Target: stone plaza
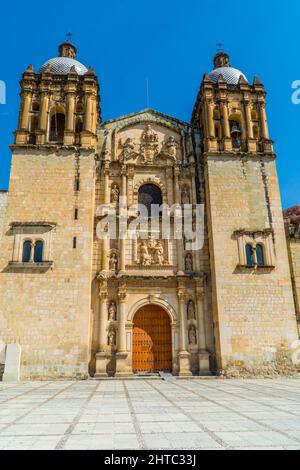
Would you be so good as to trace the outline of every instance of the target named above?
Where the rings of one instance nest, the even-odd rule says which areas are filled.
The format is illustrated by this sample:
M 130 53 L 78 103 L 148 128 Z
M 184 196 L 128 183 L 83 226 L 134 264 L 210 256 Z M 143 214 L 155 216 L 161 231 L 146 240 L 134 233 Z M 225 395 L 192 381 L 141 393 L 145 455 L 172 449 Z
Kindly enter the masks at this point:
M 29 450 L 48 449 L 83 449 L 126 449 L 130 450 L 189 449 L 235 450 L 248 449 L 300 449 L 300 380 L 296 378 L 228 380 L 215 378 L 179 379 L 168 377 L 165 379 L 107 380 L 23 382 L 6 384 L 0 382 L 0 449 L 25 449 Z

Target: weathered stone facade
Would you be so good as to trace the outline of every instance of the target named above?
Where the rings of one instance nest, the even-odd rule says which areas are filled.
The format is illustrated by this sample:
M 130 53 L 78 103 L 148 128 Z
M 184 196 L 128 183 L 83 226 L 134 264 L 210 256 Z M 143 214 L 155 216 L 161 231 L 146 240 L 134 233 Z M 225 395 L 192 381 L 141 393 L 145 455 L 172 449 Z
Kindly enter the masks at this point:
M 229 66 L 227 54 L 216 55 L 214 72 L 204 77 L 190 124 L 149 109 L 101 123 L 97 76 L 75 60 L 76 48 L 68 42 L 60 46 L 60 57 L 48 61 L 37 74 L 30 65 L 23 75 L 19 124 L 12 147 L 12 168 L 0 253 L 0 334 L 5 343 L 19 342 L 21 346 L 21 378 L 124 376 L 144 370 L 142 360 L 153 362 L 149 369 L 165 368 L 182 376 L 223 372 L 228 375 L 292 372 L 291 346 L 298 337 L 291 279 L 272 141 L 269 138 L 265 110 L 265 90 L 257 78 L 251 86 L 242 74 Z M 160 224 L 156 229 L 156 237 L 150 236 L 148 214 L 136 237 L 99 237 L 99 231 L 106 234 L 108 218 L 98 210 L 101 204 L 116 212 L 117 228 L 122 224 L 122 203 L 131 210 L 128 224 L 138 220 L 138 212 L 131 206 L 150 200 L 180 208 L 188 204 L 192 206 L 194 223 L 197 204 L 204 204 L 204 239 L 202 249 L 190 250 L 188 240 L 174 237 L 164 238 Z M 143 349 L 149 339 L 142 340 L 135 319 L 140 314 L 146 316 L 150 306 L 168 314 L 171 348 L 166 348 L 159 334 L 152 342 L 165 361 Z M 176 226 L 178 211 L 170 217 L 171 230 Z
M 3 225 L 5 216 L 7 199 L 7 191 L 0 191 L 0 238 L 1 238 L 3 230 Z
M 300 206 L 295 206 L 284 211 L 284 216 L 286 227 L 286 231 L 288 251 L 290 266 L 294 296 L 298 327 L 300 332 Z

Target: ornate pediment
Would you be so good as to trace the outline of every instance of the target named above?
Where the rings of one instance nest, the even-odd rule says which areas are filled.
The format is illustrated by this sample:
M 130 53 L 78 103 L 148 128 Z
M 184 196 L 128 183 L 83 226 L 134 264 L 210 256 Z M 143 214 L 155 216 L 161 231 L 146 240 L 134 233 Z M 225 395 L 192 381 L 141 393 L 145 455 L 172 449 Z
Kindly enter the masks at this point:
M 165 135 L 164 131 L 161 132 L 154 130 L 151 124 L 146 124 L 144 128 L 140 132 L 140 128 L 131 130 L 132 135 L 126 134 L 124 138 L 120 137 L 118 146 L 121 151 L 119 157 L 119 161 L 126 162 L 130 161 L 139 164 L 151 165 L 156 164 L 165 163 L 166 159 L 172 162 L 177 162 L 179 151 L 179 145 L 174 136 L 172 135 Z

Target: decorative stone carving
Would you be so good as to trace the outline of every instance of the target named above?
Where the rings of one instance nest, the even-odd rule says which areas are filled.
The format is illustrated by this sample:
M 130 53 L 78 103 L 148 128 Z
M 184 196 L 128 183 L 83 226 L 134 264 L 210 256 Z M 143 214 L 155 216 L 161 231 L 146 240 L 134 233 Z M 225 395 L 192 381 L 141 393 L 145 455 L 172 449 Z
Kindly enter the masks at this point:
M 117 311 L 117 307 L 115 302 L 113 301 L 109 304 L 108 311 L 108 319 L 109 321 L 113 321 L 116 320 Z
M 190 204 L 190 196 L 188 188 L 184 187 L 183 187 L 181 191 L 181 200 L 182 204 Z
M 159 241 L 157 241 L 155 246 L 153 248 L 153 260 L 155 264 L 162 265 L 164 264 L 164 249 L 162 243 Z
M 116 333 L 114 329 L 110 329 L 108 333 L 108 346 L 114 347 L 116 344 Z
M 151 255 L 149 254 L 148 245 L 146 241 L 143 241 L 140 246 L 140 264 L 144 266 L 150 265 L 151 263 Z
M 162 242 L 158 240 L 157 241 L 151 240 L 146 241 L 142 241 L 140 245 L 140 264 L 144 266 L 151 265 L 151 264 L 156 265 L 162 265 L 165 263 L 164 248 Z
M 186 271 L 191 272 L 193 271 L 193 259 L 191 254 L 189 253 L 188 253 L 185 258 L 185 269 Z
M 115 183 L 114 183 L 111 188 L 111 203 L 117 204 L 119 201 L 120 191 L 118 185 Z
M 109 269 L 113 271 L 117 271 L 118 269 L 118 258 L 116 254 L 114 253 L 113 252 L 110 256 L 109 265 Z
M 174 160 L 176 160 L 177 156 L 177 154 L 178 144 L 173 136 L 169 136 L 169 137 L 166 142 L 165 142 L 162 150 L 162 154 L 168 157 L 170 157 Z
M 189 328 L 188 334 L 189 342 L 190 345 L 196 345 L 197 343 L 197 336 L 196 329 L 194 325 L 191 325 Z
M 154 158 L 158 155 L 159 152 L 158 147 L 158 134 L 155 133 L 152 128 L 150 124 L 148 124 L 141 137 L 141 143 L 140 150 L 142 157 L 142 162 L 148 164 L 154 163 L 153 162 Z
M 128 160 L 136 158 L 138 156 L 138 152 L 136 150 L 136 146 L 135 139 L 130 137 L 129 136 L 123 144 L 121 139 L 120 138 L 119 145 L 122 149 L 122 153 L 121 154 L 120 159 L 125 161 Z
M 194 302 L 191 300 L 189 300 L 187 306 L 187 316 L 188 320 L 196 320 L 196 315 Z

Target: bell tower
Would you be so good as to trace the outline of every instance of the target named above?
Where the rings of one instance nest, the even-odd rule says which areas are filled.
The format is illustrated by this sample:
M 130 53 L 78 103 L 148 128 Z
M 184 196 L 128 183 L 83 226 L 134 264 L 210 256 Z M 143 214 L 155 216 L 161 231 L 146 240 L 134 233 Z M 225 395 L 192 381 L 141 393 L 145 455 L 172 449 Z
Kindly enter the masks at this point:
M 266 93 L 262 82 L 255 76 L 252 85 L 241 71 L 231 66 L 228 54 L 220 52 L 214 57 L 214 70 L 204 75 L 193 112 L 192 123 L 194 131 L 202 135 L 202 152 L 198 157 L 197 165 L 200 179 L 204 183 L 212 290 L 213 317 L 218 369 L 227 374 L 258 373 L 264 370 L 291 366 L 291 347 L 293 340 L 298 339 L 288 262 L 280 196 L 272 141 L 269 137 L 266 109 Z
M 99 87 L 97 78 L 92 68 L 87 68 L 76 59 L 77 48 L 68 41 L 59 46 L 59 55 L 46 61 L 36 73 L 30 64 L 21 77 L 21 101 L 18 124 L 12 149 L 10 184 L 0 252 L 0 299 L 11 298 L 6 304 L 5 311 L 8 319 L 19 318 L 14 331 L 7 329 L 1 333 L 19 342 L 22 348 L 22 375 L 38 378 L 44 375 L 87 378 L 90 353 L 88 348 L 91 322 L 92 249 L 94 228 L 95 178 L 97 163 L 97 129 L 100 122 Z M 14 276 L 14 288 L 20 295 L 14 296 L 7 283 L 10 276 Z M 43 364 L 43 370 L 36 368 L 32 373 L 28 364 Z M 38 334 L 33 334 L 39 321 L 41 327 Z M 58 350 L 59 343 L 63 346 Z
M 71 42 L 65 42 L 59 46 L 59 56 L 48 61 L 40 68 L 39 72 L 35 73 L 31 64 L 24 72 L 20 83 L 21 87 L 21 102 L 18 125 L 15 135 L 15 145 L 52 145 L 67 146 L 74 145 L 85 148 L 96 147 L 96 127 L 100 120 L 99 87 L 96 75 L 91 67 L 87 69 L 84 65 L 76 60 L 77 49 Z
M 194 126 L 202 129 L 204 151 L 225 151 L 236 152 L 265 153 L 273 154 L 273 142 L 269 139 L 269 135 L 265 105 L 266 92 L 259 78 L 255 77 L 252 86 L 247 80 L 244 74 L 238 70 L 230 66 L 229 56 L 224 52 L 219 52 L 214 59 L 214 70 L 209 74 L 205 74 L 201 86 L 196 105 L 194 109 L 192 121 Z

